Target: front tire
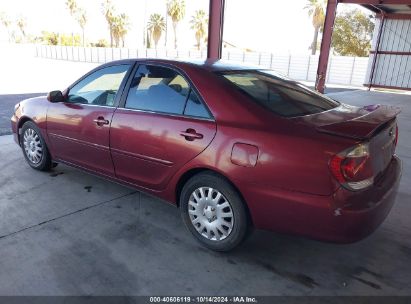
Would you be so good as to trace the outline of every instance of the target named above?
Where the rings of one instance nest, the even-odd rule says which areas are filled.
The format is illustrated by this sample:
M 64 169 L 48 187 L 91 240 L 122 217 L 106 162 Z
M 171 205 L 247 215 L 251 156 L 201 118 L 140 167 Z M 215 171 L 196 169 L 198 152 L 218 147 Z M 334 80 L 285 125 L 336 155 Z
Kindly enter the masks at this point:
M 37 170 L 43 171 L 47 171 L 51 170 L 52 166 L 52 162 L 51 157 L 46 144 L 44 140 L 38 127 L 32 122 L 28 121 L 23 124 L 21 131 L 21 137 L 20 141 L 23 154 L 28 164 L 33 168 Z
M 188 229 L 201 244 L 210 249 L 217 251 L 227 251 L 231 250 L 237 246 L 245 239 L 248 228 L 247 214 L 244 202 L 235 188 L 224 178 L 219 175 L 212 172 L 204 172 L 193 176 L 183 187 L 180 197 L 180 210 L 183 221 Z

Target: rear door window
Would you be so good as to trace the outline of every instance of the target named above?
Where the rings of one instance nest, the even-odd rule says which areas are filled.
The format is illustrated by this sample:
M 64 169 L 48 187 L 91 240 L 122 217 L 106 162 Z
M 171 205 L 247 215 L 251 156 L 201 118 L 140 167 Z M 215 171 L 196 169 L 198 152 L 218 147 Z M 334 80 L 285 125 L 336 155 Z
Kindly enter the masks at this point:
M 339 103 L 304 86 L 287 78 L 281 76 L 272 71 L 260 70 L 247 70 L 243 71 L 238 71 L 220 72 L 218 73 L 238 89 L 248 96 L 253 100 L 267 109 L 281 116 L 288 117 L 294 117 L 318 113 L 338 107 Z
M 211 116 L 208 110 L 201 101 L 197 94 L 192 90 L 190 90 L 190 94 L 189 94 L 184 112 L 184 115 L 196 117 L 207 118 L 211 118 Z
M 140 65 L 137 70 L 135 75 L 131 83 L 125 105 L 126 108 L 161 113 L 199 117 L 206 118 L 210 118 L 209 112 L 192 88 L 182 75 L 170 68 L 153 65 Z

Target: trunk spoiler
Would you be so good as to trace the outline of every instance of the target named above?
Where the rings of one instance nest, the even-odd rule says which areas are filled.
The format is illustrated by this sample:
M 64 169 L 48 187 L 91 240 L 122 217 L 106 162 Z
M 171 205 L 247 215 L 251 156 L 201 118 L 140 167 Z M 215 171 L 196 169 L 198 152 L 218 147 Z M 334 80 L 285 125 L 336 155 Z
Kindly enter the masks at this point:
M 363 140 L 371 138 L 375 134 L 386 126 L 390 122 L 401 112 L 401 108 L 382 105 L 372 105 L 363 107 L 363 109 L 369 112 L 358 117 L 341 122 L 318 126 L 316 129 L 320 132 L 345 137 Z

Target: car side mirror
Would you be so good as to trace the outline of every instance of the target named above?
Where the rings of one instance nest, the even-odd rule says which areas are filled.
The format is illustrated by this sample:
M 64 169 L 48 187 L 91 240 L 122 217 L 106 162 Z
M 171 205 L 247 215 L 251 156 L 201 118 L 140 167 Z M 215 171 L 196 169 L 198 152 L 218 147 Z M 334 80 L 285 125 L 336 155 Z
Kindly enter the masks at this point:
M 47 94 L 47 99 L 48 101 L 53 103 L 62 102 L 64 101 L 64 97 L 61 91 L 57 90 L 56 91 L 52 91 Z

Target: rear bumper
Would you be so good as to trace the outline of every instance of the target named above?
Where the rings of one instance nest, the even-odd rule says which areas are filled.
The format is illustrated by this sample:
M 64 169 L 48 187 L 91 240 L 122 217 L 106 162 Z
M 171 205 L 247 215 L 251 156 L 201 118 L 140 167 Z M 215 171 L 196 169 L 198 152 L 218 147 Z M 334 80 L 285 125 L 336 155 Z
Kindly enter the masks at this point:
M 377 229 L 388 215 L 395 201 L 401 175 L 401 162 L 398 158 L 394 157 L 382 178 L 369 189 L 359 192 L 353 192 L 340 187 L 332 196 L 321 196 L 276 189 L 267 189 L 267 187 L 259 187 L 255 185 L 239 185 L 241 189 L 247 188 L 243 192 L 244 197 L 248 204 L 253 222 L 256 228 L 274 231 L 301 235 L 316 239 L 341 243 L 348 243 L 357 241 L 367 236 Z

